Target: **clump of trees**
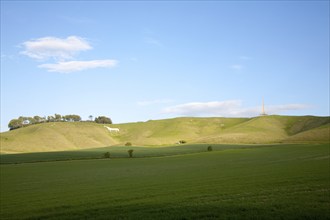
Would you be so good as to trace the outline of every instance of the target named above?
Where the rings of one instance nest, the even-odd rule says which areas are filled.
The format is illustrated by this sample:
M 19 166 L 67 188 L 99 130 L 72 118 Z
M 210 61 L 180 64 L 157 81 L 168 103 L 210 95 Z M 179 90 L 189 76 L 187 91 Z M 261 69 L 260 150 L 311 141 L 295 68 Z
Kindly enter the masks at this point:
M 82 120 L 80 116 L 78 115 L 67 115 L 62 117 L 63 119 L 63 121 L 73 122 L 77 122 Z
M 207 149 L 207 151 L 212 151 L 213 150 L 212 146 L 208 146 Z
M 96 117 L 95 120 L 96 123 L 105 124 L 112 124 L 112 120 L 109 118 L 105 116 L 98 116 L 100 117 Z
M 8 126 L 10 130 L 16 129 L 24 126 L 24 119 L 23 121 L 22 117 L 21 117 L 17 119 L 13 119 L 9 122 Z
M 11 120 L 8 125 L 9 129 L 12 130 L 31 125 L 35 124 L 51 122 L 78 122 L 82 121 L 82 118 L 78 115 L 73 114 L 67 115 L 54 114 L 46 117 L 45 115 L 44 117 L 38 116 L 30 117 L 20 116 L 19 118 Z M 95 118 L 94 122 L 98 123 L 107 124 L 112 124 L 112 122 L 110 118 L 104 116 L 100 116 Z M 90 119 L 94 118 L 90 114 L 89 119 Z
M 45 122 L 49 122 L 48 119 L 50 118 L 37 116 L 31 117 L 20 116 L 20 117 L 16 119 L 12 119 L 9 123 L 8 126 L 10 130 L 16 129 L 33 124 L 43 123 Z
M 127 146 L 132 146 L 132 143 L 130 142 L 128 142 L 124 145 Z

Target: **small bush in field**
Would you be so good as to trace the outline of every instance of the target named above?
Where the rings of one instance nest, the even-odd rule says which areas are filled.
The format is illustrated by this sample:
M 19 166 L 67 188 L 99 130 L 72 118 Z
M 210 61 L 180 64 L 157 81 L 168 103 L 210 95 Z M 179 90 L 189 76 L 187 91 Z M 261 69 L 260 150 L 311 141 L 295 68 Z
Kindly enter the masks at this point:
M 104 158 L 110 158 L 110 152 L 106 152 L 105 154 L 104 152 Z
M 129 157 L 132 158 L 133 156 L 133 151 L 135 150 L 131 149 L 129 150 L 128 151 Z

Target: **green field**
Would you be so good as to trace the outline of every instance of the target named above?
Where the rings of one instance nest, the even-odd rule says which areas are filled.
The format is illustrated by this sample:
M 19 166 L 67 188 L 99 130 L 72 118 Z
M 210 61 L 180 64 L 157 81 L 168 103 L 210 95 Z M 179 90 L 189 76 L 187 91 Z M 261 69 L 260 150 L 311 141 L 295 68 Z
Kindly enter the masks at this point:
M 60 154 L 37 154 L 37 160 L 50 162 L 20 163 L 33 161 L 30 154 L 15 155 L 1 158 L 7 162 L 19 164 L 0 164 L 1 172 L 0 199 L 0 219 L 330 219 L 330 189 L 329 144 L 284 144 L 282 145 L 213 145 L 214 151 L 206 152 L 206 145 L 197 145 L 177 146 L 166 148 L 134 148 L 134 158 L 128 158 L 124 148 L 106 148 L 117 158 L 103 159 L 85 159 L 100 155 L 105 149 L 77 152 L 73 159 L 86 158 L 82 160 L 58 161 L 50 161 L 58 158 Z
M 158 157 L 179 155 L 195 153 L 206 152 L 208 146 L 211 146 L 213 150 L 239 149 L 262 147 L 265 145 L 240 145 L 208 144 L 193 144 L 195 145 L 183 144 L 185 145 L 167 146 L 141 147 L 137 146 L 113 146 L 107 147 L 86 149 L 73 151 L 40 152 L 33 153 L 15 154 L 0 154 L 0 164 L 5 164 L 22 163 L 55 161 L 74 160 L 99 159 L 104 159 L 104 153 L 108 152 L 111 154 L 109 158 L 113 159 L 125 158 L 129 157 L 128 150 L 133 149 L 133 158 L 154 157 Z

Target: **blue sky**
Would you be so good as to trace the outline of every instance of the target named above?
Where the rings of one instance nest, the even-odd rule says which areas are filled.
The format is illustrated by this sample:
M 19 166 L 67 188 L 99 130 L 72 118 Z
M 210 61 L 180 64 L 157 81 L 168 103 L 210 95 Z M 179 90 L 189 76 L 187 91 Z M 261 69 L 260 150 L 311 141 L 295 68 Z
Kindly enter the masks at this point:
M 1 131 L 6 131 L 9 120 L 22 116 L 45 116 L 59 114 L 77 114 L 88 120 L 89 115 L 97 116 L 106 115 L 116 123 L 132 122 L 184 116 L 205 116 L 250 117 L 260 114 L 262 98 L 265 99 L 266 113 L 286 115 L 329 115 L 329 1 L 323 1 L 179 1 L 162 1 L 158 2 L 142 1 L 61 1 L 57 2 L 25 1 L 1 1 Z

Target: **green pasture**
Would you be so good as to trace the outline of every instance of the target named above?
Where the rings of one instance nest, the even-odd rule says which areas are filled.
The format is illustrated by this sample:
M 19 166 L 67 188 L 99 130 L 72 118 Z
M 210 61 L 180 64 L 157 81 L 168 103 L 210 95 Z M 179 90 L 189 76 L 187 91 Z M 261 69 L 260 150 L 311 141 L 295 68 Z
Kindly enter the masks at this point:
M 168 146 L 156 146 L 150 147 L 128 146 L 112 146 L 99 148 L 95 148 L 72 151 L 46 152 L 29 153 L 19 154 L 0 154 L 0 163 L 3 164 L 18 163 L 41 162 L 53 161 L 72 160 L 99 159 L 103 159 L 106 152 L 110 152 L 110 159 L 126 158 L 129 157 L 128 150 L 133 149 L 133 158 L 150 157 L 157 157 L 178 155 L 205 152 L 207 151 L 208 146 L 211 146 L 214 151 L 230 149 L 240 149 L 254 147 L 252 148 L 267 146 L 269 145 L 240 145 L 208 144 L 182 144 L 184 145 Z
M 121 153 L 110 147 L 109 152 L 114 155 L 118 154 L 118 158 L 42 162 L 32 163 L 4 164 L 0 165 L 0 219 L 189 219 L 330 219 L 330 189 L 329 144 L 306 144 L 304 145 L 294 145 L 236 146 L 232 147 L 216 145 L 212 152 L 206 152 L 206 145 L 186 146 L 183 152 L 174 152 L 177 147 L 167 148 L 134 148 L 135 158 L 120 158 Z M 49 154 L 39 154 L 38 159 L 49 160 Z M 86 155 L 96 151 L 84 151 Z M 106 149 L 99 149 L 98 155 Z M 7 159 L 15 163 L 15 158 Z M 127 154 L 124 148 L 122 154 Z

